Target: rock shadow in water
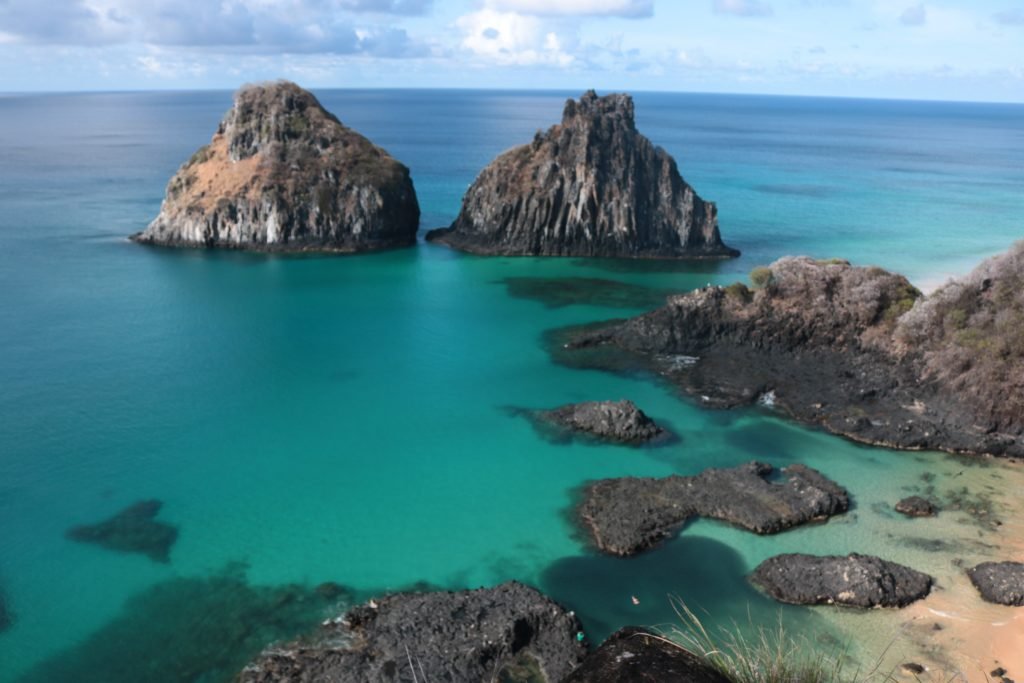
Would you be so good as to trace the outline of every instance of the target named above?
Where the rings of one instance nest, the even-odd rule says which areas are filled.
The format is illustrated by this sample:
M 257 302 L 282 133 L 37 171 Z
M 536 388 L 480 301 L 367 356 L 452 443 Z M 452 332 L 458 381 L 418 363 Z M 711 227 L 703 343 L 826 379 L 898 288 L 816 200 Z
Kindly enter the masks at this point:
M 4 591 L 0 588 L 0 633 L 2 633 L 13 625 L 14 617 L 8 605 Z
M 509 277 L 499 281 L 507 287 L 508 294 L 514 298 L 534 300 L 543 303 L 547 308 L 555 309 L 573 305 L 585 305 L 609 308 L 652 309 L 664 305 L 667 297 L 676 292 L 652 288 L 640 285 L 598 278 L 566 277 Z
M 703 277 L 728 272 L 736 268 L 727 261 L 703 259 L 639 259 L 589 258 L 572 261 L 572 266 L 590 269 L 598 269 L 613 273 L 636 273 L 640 274 L 675 273 L 682 275 L 691 275 Z M 680 287 L 680 292 L 704 285 L 707 280 L 702 281 L 697 280 L 692 286 Z
M 822 622 L 807 609 L 778 605 L 755 590 L 746 581 L 747 568 L 740 555 L 725 543 L 709 538 L 689 536 L 678 538 L 656 551 L 629 558 L 621 558 L 591 553 L 557 560 L 544 571 L 540 579 L 540 589 L 561 604 L 576 611 L 591 642 L 600 642 L 616 630 L 629 625 L 666 628 L 683 625 L 673 608 L 672 600 L 677 598 L 700 617 L 713 633 L 717 627 L 762 625 L 770 628 L 779 622 L 792 620 L 801 633 L 827 632 Z M 640 601 L 633 605 L 633 596 Z
M 324 584 L 314 589 L 296 585 L 274 586 L 253 586 L 247 583 L 242 567 L 233 564 L 217 575 L 203 578 L 177 578 L 157 584 L 130 598 L 116 617 L 80 643 L 45 660 L 20 679 L 20 683 L 50 683 L 54 681 L 73 681 L 77 683 L 136 683 L 140 681 L 159 681 L 163 683 L 216 683 L 232 681 L 245 664 L 268 645 L 311 629 L 325 617 L 339 614 L 354 602 L 351 592 L 335 584 Z
M 66 534 L 69 539 L 81 542 L 95 544 L 112 551 L 144 554 L 155 562 L 168 563 L 170 551 L 177 539 L 178 531 L 176 527 L 154 519 L 162 507 L 162 502 L 157 500 L 146 500 L 133 504 L 107 520 L 95 524 L 72 527 Z

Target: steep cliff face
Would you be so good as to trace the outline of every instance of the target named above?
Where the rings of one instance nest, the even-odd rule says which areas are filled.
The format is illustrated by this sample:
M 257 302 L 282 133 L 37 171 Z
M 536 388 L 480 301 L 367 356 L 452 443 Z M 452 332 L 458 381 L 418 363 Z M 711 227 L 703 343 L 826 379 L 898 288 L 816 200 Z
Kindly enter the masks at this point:
M 198 246 L 284 251 L 330 251 L 353 252 L 414 244 L 420 213 L 408 169 L 326 111 L 312 94 L 287 81 L 242 88 L 209 144 L 199 149 L 171 179 L 159 214 L 146 230 L 132 237 L 138 242 L 174 246 Z
M 669 299 L 666 306 L 639 317 L 560 333 L 552 350 L 558 359 L 573 366 L 652 371 L 679 385 L 706 404 L 725 407 L 760 402 L 859 441 L 898 447 L 1019 456 L 1024 455 L 1024 357 L 1020 344 L 1024 331 L 1024 248 L 1020 245 L 980 266 L 976 271 L 925 298 L 904 278 L 877 268 L 854 267 L 844 261 L 818 261 L 787 257 L 752 273 L 756 290 L 739 283 L 725 288 L 709 287 Z
M 716 205 L 702 200 L 680 175 L 674 160 L 635 129 L 633 99 L 622 94 L 599 97 L 591 90 L 578 101 L 568 100 L 561 124 L 537 134 L 532 143 L 507 151 L 485 168 L 466 193 L 459 216 L 450 228 L 432 231 L 426 238 L 468 251 L 483 254 L 671 258 L 682 257 L 730 257 L 739 253 L 723 245 L 718 231 Z

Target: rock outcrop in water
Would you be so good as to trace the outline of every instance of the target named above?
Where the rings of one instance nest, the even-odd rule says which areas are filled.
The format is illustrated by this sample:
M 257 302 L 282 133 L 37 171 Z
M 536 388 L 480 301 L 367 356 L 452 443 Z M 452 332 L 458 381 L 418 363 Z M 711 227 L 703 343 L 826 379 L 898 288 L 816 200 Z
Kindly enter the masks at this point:
M 628 627 L 615 632 L 571 674 L 561 683 L 729 683 L 729 679 L 676 644 L 668 642 L 664 638 L 642 628 Z
M 785 554 L 770 558 L 759 565 L 750 577 L 751 582 L 776 600 L 792 604 L 807 605 L 834 604 L 861 608 L 880 607 L 903 607 L 928 595 L 933 583 L 932 577 L 907 567 L 875 557 L 856 554 L 824 557 L 800 554 Z
M 931 517 L 937 515 L 937 508 L 932 502 L 920 496 L 910 496 L 897 502 L 894 508 L 896 511 L 908 517 Z
M 979 592 L 984 600 L 991 603 L 1013 606 L 1024 606 L 1024 563 L 1014 562 L 984 562 L 968 570 L 968 576 Z
M 312 641 L 269 649 L 243 670 L 238 680 L 244 683 L 274 683 L 284 681 L 331 681 L 339 683 L 361 683 L 367 681 L 522 681 L 556 683 L 564 679 L 582 660 L 587 648 L 577 637 L 581 627 L 577 619 L 538 591 L 513 581 L 490 589 L 456 592 L 407 593 L 392 595 L 351 610 L 344 617 L 325 624 Z
M 420 213 L 413 185 L 407 168 L 326 111 L 312 94 L 287 81 L 242 88 L 209 145 L 200 148 L 170 181 L 160 213 L 146 230 L 132 237 L 138 242 L 168 246 L 241 248 L 250 250 L 351 252 L 414 245 Z
M 567 101 L 561 123 L 535 136 L 533 142 L 505 152 L 484 169 L 466 193 L 459 216 L 450 227 L 430 232 L 427 239 L 477 254 L 663 258 L 696 257 L 730 257 L 738 253 L 721 243 L 715 205 L 702 200 L 680 175 L 674 160 L 635 129 L 633 98 L 622 94 L 599 97 L 591 90 L 576 101 Z
M 728 407 L 761 401 L 802 420 L 859 441 L 900 448 L 1024 456 L 1024 277 L 1024 246 L 1018 245 L 1005 254 L 985 262 L 969 276 L 950 283 L 925 299 L 906 279 L 878 268 L 855 267 L 846 262 L 787 257 L 752 273 L 756 291 L 738 283 L 725 288 L 711 287 L 670 298 L 666 306 L 636 318 L 559 332 L 554 353 L 561 362 L 579 367 L 598 367 L 616 371 L 644 369 L 665 377 L 711 406 Z
M 162 506 L 162 502 L 155 500 L 146 500 L 133 504 L 107 520 L 95 524 L 77 526 L 67 530 L 67 537 L 72 540 L 95 544 L 112 551 L 144 554 L 157 562 L 168 563 L 170 551 L 177 539 L 178 531 L 176 527 L 155 519 Z
M 599 440 L 609 442 L 636 445 L 647 443 L 665 436 L 666 432 L 633 403 L 627 400 L 618 401 L 596 401 L 571 404 L 550 410 L 538 411 L 537 418 L 563 429 Z
M 784 469 L 786 480 L 775 484 L 768 479 L 774 470 L 769 464 L 754 462 L 728 469 L 710 469 L 692 477 L 674 475 L 664 478 L 621 478 L 601 480 L 586 485 L 576 515 L 589 532 L 596 547 L 606 553 L 628 556 L 653 547 L 677 532 L 688 519 L 697 516 L 721 520 L 759 534 L 773 534 L 804 523 L 823 520 L 849 510 L 849 497 L 847 491 L 815 470 L 802 465 L 792 465 Z

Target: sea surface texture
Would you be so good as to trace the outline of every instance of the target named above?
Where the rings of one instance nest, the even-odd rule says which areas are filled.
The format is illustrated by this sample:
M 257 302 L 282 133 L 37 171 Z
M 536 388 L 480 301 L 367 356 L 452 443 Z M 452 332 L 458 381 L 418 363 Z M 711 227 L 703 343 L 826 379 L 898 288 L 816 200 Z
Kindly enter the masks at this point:
M 1023 475 L 1008 464 L 858 446 L 775 416 L 769 408 L 711 412 L 652 379 L 574 370 L 554 365 L 544 347 L 545 330 L 636 313 L 657 306 L 667 293 L 743 279 L 752 267 L 788 254 L 834 257 L 900 270 L 925 290 L 1024 237 L 1024 106 L 635 93 L 638 129 L 676 157 L 685 180 L 718 206 L 723 239 L 744 256 L 719 263 L 472 257 L 435 245 L 363 256 L 297 257 L 147 248 L 126 241 L 157 215 L 167 179 L 212 133 L 231 100 L 229 92 L 2 96 L 0 102 L 0 681 L 221 681 L 269 641 L 294 635 L 372 594 L 418 586 L 465 589 L 517 578 L 540 588 L 580 614 L 592 642 L 627 624 L 678 624 L 670 595 L 717 624 L 783 621 L 824 648 L 844 647 L 867 661 L 902 633 L 892 612 L 853 616 L 821 608 L 781 608 L 746 585 L 745 574 L 779 552 L 872 553 L 933 573 L 947 585 L 959 581 L 955 560 L 996 558 L 1005 532 Z M 595 555 L 579 536 L 570 513 L 578 486 L 600 477 L 687 474 L 753 460 L 811 465 L 851 490 L 855 509 L 828 523 L 761 538 L 716 522 L 697 521 L 660 549 L 626 560 Z M 499 153 L 559 120 L 566 92 L 318 91 L 326 108 L 410 167 L 423 211 L 422 231 L 450 224 L 474 175 Z M 581 401 L 629 398 L 679 438 L 645 450 L 549 439 L 515 411 Z M 170 547 L 127 552 L 67 537 L 69 528 L 102 522 L 137 502 L 163 502 L 151 520 L 178 529 Z M 892 503 L 915 491 L 962 508 L 933 520 L 906 520 L 892 512 Z M 166 527 L 160 532 L 133 541 L 168 542 Z M 913 655 L 919 643 L 899 641 L 899 654 Z M 1003 518 L 1001 532 L 984 515 Z

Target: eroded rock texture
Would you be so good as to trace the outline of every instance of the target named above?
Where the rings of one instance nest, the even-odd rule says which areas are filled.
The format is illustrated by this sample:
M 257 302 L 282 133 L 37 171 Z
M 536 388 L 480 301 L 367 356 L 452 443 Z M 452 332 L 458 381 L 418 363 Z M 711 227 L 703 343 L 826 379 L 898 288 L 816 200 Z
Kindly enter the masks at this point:
M 181 247 L 223 247 L 255 250 L 356 252 L 414 244 L 420 212 L 408 169 L 325 110 L 313 95 L 289 81 L 242 87 L 210 143 L 197 151 L 171 179 L 159 214 L 146 230 L 132 237 L 138 242 Z
M 576 101 L 567 101 L 561 123 L 537 135 L 531 143 L 505 152 L 484 169 L 466 193 L 459 216 L 450 227 L 430 232 L 427 239 L 479 254 L 672 258 L 683 257 L 730 257 L 739 253 L 725 246 L 719 236 L 716 206 L 701 199 L 680 175 L 675 160 L 636 130 L 632 97 L 622 94 L 599 97 L 591 90 Z

